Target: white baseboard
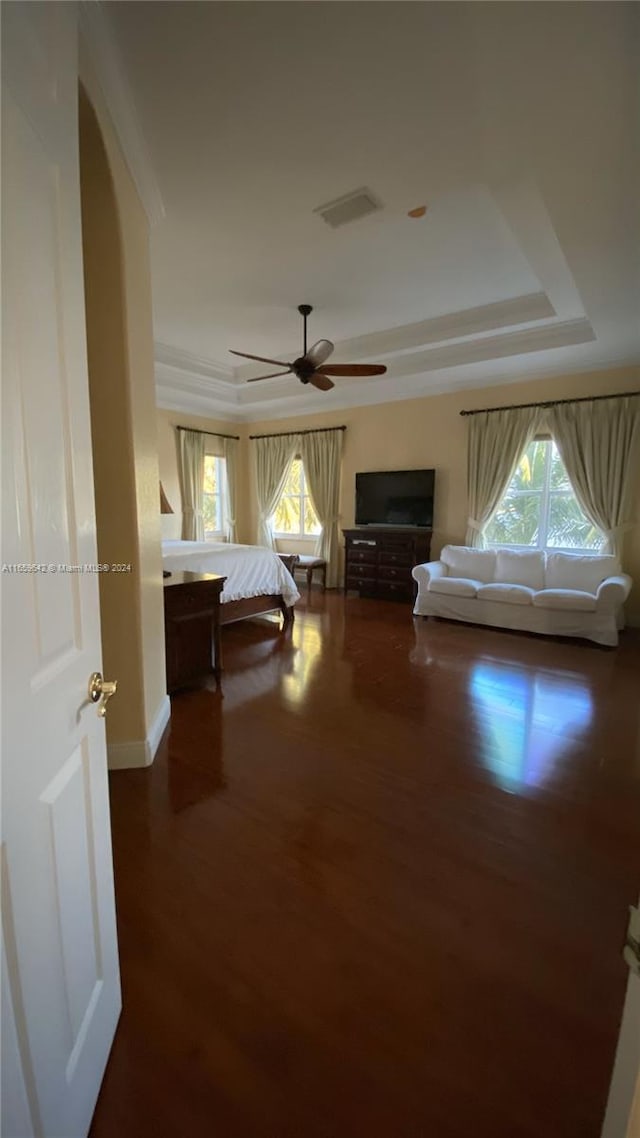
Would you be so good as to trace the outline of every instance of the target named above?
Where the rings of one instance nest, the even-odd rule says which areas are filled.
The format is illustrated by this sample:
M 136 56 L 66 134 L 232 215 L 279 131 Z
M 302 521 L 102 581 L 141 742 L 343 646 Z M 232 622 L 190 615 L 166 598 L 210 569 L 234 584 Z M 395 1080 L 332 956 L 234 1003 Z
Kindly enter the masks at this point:
M 154 718 L 146 738 L 142 740 L 135 740 L 118 743 L 107 743 L 108 770 L 137 768 L 149 766 L 153 761 L 162 736 L 170 717 L 171 707 L 169 696 L 165 695 Z
M 149 764 L 153 761 L 164 731 L 169 721 L 171 714 L 171 702 L 169 697 L 166 693 L 160 704 L 147 736 L 147 744 L 149 751 Z

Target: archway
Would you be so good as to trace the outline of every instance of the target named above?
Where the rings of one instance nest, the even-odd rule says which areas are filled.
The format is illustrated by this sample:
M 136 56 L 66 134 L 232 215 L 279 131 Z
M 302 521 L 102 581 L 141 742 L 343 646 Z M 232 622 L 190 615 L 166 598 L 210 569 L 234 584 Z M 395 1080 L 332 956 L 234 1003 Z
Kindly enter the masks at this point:
M 129 361 L 127 338 L 127 302 L 124 277 L 123 244 L 116 193 L 99 121 L 83 86 L 79 90 L 79 144 L 86 327 L 98 553 L 99 563 L 110 569 L 99 573 L 100 605 L 104 676 L 119 681 L 117 697 L 110 702 L 107 719 L 107 737 L 110 766 L 131 764 L 113 761 L 121 749 L 146 736 L 143 669 L 144 664 L 140 630 L 140 576 L 138 550 L 138 517 L 135 482 L 135 458 L 131 416 Z

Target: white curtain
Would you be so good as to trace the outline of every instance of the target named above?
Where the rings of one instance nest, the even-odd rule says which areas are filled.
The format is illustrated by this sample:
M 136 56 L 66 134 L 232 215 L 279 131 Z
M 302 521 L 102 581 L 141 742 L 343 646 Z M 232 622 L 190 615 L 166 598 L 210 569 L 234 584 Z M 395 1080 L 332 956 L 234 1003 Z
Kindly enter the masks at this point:
M 548 422 L 578 502 L 591 523 L 604 533 L 606 541 L 605 550 L 620 558 L 623 533 L 630 526 L 625 517 L 634 472 L 634 451 L 640 423 L 640 396 L 626 397 L 556 405 L 548 410 Z
M 224 532 L 227 542 L 235 542 L 237 533 L 236 520 L 237 480 L 237 462 L 238 440 L 234 438 L 222 438 L 226 475 L 225 496 L 223 515 Z
M 258 510 L 257 543 L 275 550 L 275 542 L 271 524 L 271 520 L 283 491 L 291 463 L 300 449 L 300 435 L 279 435 L 270 437 L 256 438 L 254 475 Z
M 198 431 L 187 431 L 180 429 L 178 435 L 179 472 L 182 503 L 182 540 L 204 541 L 203 503 L 204 475 L 205 435 Z
M 468 488 L 468 511 L 466 543 L 471 546 L 482 547 L 484 543 L 484 531 L 491 520 L 513 476 L 519 459 L 533 437 L 541 417 L 540 409 L 535 407 L 521 407 L 478 413 L 469 417 L 468 462 L 467 484 Z
M 327 561 L 327 577 L 326 582 L 329 587 L 336 587 L 338 580 L 339 536 L 338 532 L 341 467 L 343 440 L 343 430 L 328 430 L 304 434 L 300 438 L 300 452 L 304 468 L 306 481 L 313 506 L 322 528 L 316 544 L 315 554 Z

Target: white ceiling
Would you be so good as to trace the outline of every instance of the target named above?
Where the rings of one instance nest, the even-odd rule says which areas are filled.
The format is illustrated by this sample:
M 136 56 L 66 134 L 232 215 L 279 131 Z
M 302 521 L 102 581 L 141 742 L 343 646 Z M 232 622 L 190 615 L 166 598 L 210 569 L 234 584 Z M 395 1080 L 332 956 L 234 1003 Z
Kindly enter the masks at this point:
M 238 419 L 261 418 L 391 399 L 640 360 L 638 221 L 638 122 L 636 80 L 640 7 L 624 3 L 270 2 L 131 2 L 106 5 L 165 210 L 151 234 L 158 394 L 160 404 Z M 335 360 L 385 360 L 389 374 L 379 379 L 337 380 L 335 391 L 320 395 L 291 376 L 249 386 L 244 381 L 264 369 L 241 365 L 228 348 L 291 360 L 301 348 L 300 302 L 313 304 L 309 340 L 326 337 L 336 342 Z M 376 194 L 384 209 L 335 231 L 313 212 L 320 205 L 365 185 Z M 406 211 L 427 202 L 426 217 L 410 220 Z

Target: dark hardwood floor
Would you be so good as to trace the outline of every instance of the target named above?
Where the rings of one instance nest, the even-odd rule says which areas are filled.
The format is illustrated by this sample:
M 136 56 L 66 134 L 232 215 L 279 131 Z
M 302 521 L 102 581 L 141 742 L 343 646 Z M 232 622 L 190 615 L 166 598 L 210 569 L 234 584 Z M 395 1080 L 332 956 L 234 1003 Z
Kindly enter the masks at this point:
M 112 774 L 111 797 L 124 1009 L 92 1127 L 92 1138 L 505 1138 L 597 1138 L 601 1126 L 627 975 L 620 955 L 629 904 L 636 902 L 640 877 L 640 637 L 628 632 L 618 651 L 412 618 L 408 606 L 314 592 L 288 636 L 264 619 L 223 629 L 223 695 L 204 689 L 174 696 L 171 725 L 152 768 Z

